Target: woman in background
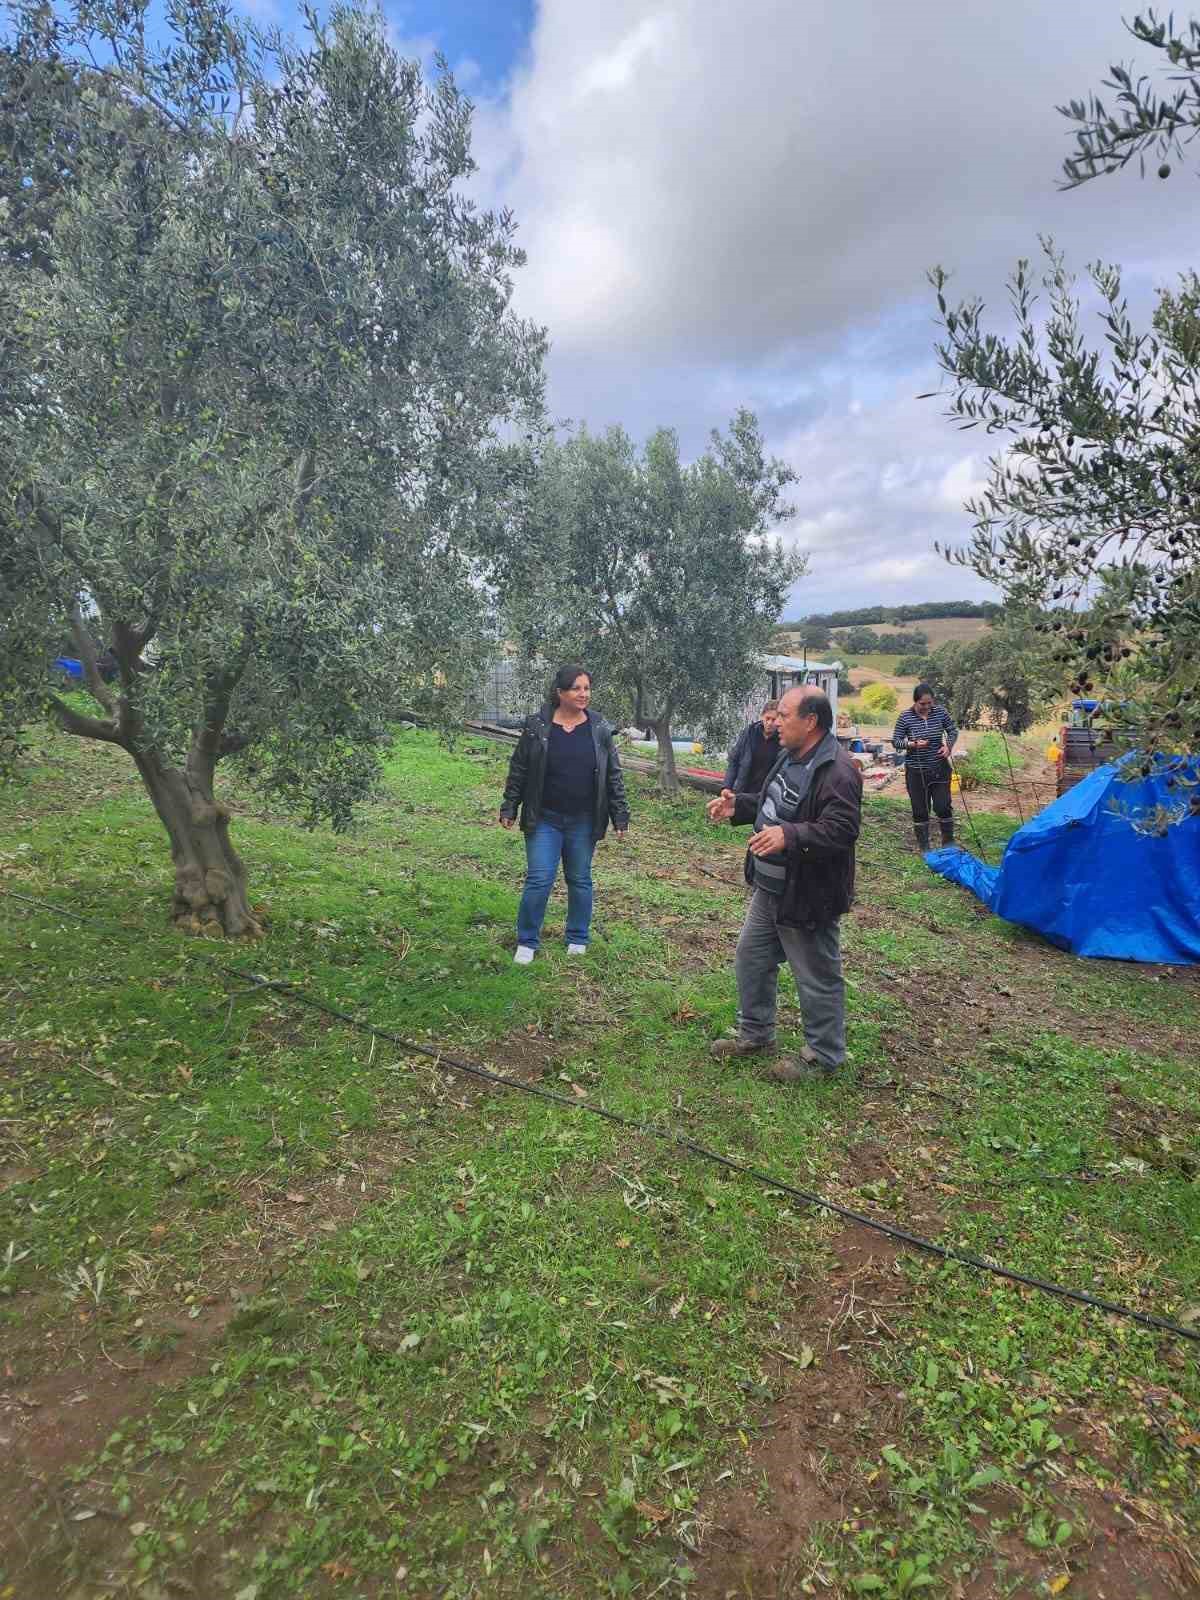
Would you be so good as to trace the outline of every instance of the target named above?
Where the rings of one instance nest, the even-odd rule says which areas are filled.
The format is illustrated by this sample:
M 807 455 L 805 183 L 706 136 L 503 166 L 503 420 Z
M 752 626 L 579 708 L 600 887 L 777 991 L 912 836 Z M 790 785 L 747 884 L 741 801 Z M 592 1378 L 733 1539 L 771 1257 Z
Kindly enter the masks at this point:
M 912 809 L 914 829 L 918 850 L 925 853 L 930 847 L 930 810 L 938 817 L 943 847 L 954 843 L 954 826 L 951 797 L 951 764 L 958 731 L 946 709 L 935 703 L 934 691 L 928 683 L 918 683 L 913 692 L 913 706 L 898 717 L 893 736 L 894 749 L 905 754 L 906 785 Z
M 618 840 L 624 840 L 629 820 L 623 776 L 610 725 L 590 708 L 591 676 L 581 665 L 562 666 L 552 681 L 547 704 L 527 719 L 510 762 L 500 814 L 501 825 L 511 829 L 519 815 L 526 846 L 527 874 L 518 912 L 516 964 L 529 964 L 538 950 L 547 905 L 561 859 L 568 894 L 565 936 L 569 955 L 584 955 L 589 941 L 593 899 L 591 864 L 595 846 L 611 822 Z
M 729 753 L 722 787 L 735 792 L 756 792 L 762 788 L 768 774 L 782 753 L 778 735 L 778 701 L 772 698 L 764 705 L 760 719 L 749 724 L 743 731 Z

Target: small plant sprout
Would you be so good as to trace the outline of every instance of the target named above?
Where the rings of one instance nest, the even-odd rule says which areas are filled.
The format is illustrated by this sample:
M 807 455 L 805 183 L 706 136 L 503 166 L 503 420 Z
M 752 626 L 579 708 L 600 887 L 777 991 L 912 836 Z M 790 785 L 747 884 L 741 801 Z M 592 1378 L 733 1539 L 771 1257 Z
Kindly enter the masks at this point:
M 60 1274 L 60 1278 L 69 1299 L 73 1301 L 83 1298 L 88 1299 L 98 1309 L 103 1300 L 107 1271 L 107 1256 L 102 1255 L 90 1262 L 82 1262 L 74 1270 Z
M 0 1257 L 0 1294 L 7 1294 L 12 1292 L 12 1286 L 8 1281 L 13 1273 L 16 1266 L 30 1254 L 29 1249 L 18 1249 L 16 1241 L 10 1241 L 1 1259 Z

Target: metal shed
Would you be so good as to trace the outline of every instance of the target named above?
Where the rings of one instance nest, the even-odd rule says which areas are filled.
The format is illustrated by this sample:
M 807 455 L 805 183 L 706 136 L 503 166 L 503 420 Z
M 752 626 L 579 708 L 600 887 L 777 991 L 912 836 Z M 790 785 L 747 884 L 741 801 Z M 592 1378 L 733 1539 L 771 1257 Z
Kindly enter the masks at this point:
M 785 691 L 798 686 L 810 686 L 820 688 L 828 695 L 836 720 L 840 662 L 828 663 L 779 655 L 769 655 L 761 658 L 764 676 L 745 706 L 745 721 L 752 721 L 759 715 L 766 700 L 779 698 Z
M 730 725 L 734 733 L 746 723 L 757 719 L 765 701 L 778 698 L 791 687 L 808 685 L 818 687 L 828 695 L 836 718 L 839 662 L 827 663 L 781 655 L 764 655 L 760 660 L 762 676 L 739 712 L 725 700 L 724 709 L 733 713 Z M 501 726 L 519 727 L 524 717 L 534 707 L 527 692 L 522 693 L 522 679 L 528 677 L 514 656 L 499 655 L 488 665 L 482 682 L 478 715 L 484 720 Z M 718 688 L 714 686 L 714 699 L 717 705 L 723 704 Z M 548 664 L 537 663 L 547 678 L 551 669 Z M 676 734 L 679 739 L 690 737 L 685 729 Z

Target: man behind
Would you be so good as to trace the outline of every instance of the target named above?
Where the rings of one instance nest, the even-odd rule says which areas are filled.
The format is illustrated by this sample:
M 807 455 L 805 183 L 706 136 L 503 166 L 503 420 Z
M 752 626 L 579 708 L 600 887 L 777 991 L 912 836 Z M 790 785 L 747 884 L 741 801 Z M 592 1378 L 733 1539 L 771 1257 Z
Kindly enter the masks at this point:
M 852 903 L 854 880 L 854 846 L 860 829 L 862 782 L 857 766 L 843 753 L 832 731 L 832 708 L 824 692 L 797 687 L 783 695 L 777 712 L 781 755 L 758 793 L 726 789 L 708 805 L 709 820 L 755 825 L 746 860 L 746 877 L 754 889 L 735 955 L 739 1002 L 736 1038 L 714 1042 L 710 1052 L 718 1059 L 775 1053 L 778 970 L 786 959 L 795 978 L 807 1042 L 798 1060 L 779 1062 L 764 1075 L 774 1083 L 816 1082 L 833 1074 L 845 1059 L 845 1010 L 838 921 Z
M 777 731 L 778 701 L 773 698 L 764 705 L 760 719 L 747 725 L 740 735 L 729 753 L 724 779 L 724 787 L 736 792 L 757 792 L 781 753 Z

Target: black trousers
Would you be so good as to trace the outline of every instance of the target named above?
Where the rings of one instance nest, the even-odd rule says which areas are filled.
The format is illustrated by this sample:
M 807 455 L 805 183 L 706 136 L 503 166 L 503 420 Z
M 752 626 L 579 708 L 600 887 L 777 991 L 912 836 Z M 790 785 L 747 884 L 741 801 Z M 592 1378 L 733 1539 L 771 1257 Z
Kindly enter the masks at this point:
M 935 767 L 923 768 L 908 763 L 905 774 L 907 791 L 911 802 L 914 826 L 928 826 L 931 810 L 940 819 L 949 819 L 952 815 L 950 782 L 951 770 L 948 762 L 941 760 Z

